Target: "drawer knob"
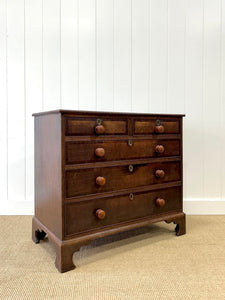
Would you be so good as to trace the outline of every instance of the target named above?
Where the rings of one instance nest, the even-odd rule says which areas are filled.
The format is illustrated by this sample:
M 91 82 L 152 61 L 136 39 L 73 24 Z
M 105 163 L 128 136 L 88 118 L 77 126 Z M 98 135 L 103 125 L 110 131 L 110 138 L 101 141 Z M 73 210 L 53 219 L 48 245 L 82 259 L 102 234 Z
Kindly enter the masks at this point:
M 164 178 L 165 174 L 164 170 L 157 169 L 155 172 L 156 177 L 160 178 Z
M 106 181 L 104 177 L 98 176 L 96 179 L 96 184 L 100 186 L 101 186 L 105 185 Z
M 163 145 L 156 145 L 155 150 L 156 152 L 161 154 L 162 153 L 166 150 L 165 149 Z
M 101 209 L 97 209 L 95 213 L 97 218 L 100 219 L 104 219 L 105 217 L 105 211 Z
M 105 155 L 105 151 L 104 148 L 96 148 L 95 153 L 95 155 L 99 157 L 103 157 Z
M 155 133 L 160 133 L 158 134 L 164 133 L 164 126 L 162 125 L 156 125 L 155 128 Z
M 95 132 L 98 134 L 103 134 L 105 131 L 105 129 L 103 125 L 97 125 L 95 128 Z
M 156 206 L 161 207 L 163 207 L 165 204 L 165 200 L 162 198 L 157 198 L 155 202 L 156 204 Z

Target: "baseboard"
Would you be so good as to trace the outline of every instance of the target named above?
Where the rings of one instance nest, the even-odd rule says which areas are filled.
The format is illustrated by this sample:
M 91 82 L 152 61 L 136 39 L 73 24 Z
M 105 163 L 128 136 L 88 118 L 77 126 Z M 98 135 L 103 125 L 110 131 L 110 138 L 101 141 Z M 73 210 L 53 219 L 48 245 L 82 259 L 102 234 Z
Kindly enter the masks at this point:
M 191 199 L 188 199 L 184 200 L 184 212 L 188 215 L 218 215 L 225 214 L 225 199 L 221 200 L 215 199 L 210 199 L 204 200 L 206 199 L 198 200 Z M 13 201 L 14 202 L 9 201 L 2 204 L 1 203 L 0 210 L 0 215 L 33 215 L 34 213 L 34 205 L 33 201 L 17 201 L 19 202 Z
M 184 210 L 184 212 L 188 215 L 221 215 L 225 214 L 225 199 L 220 200 L 216 199 L 205 199 L 199 200 L 188 199 L 184 200 L 184 206 L 183 204 Z
M 19 202 L 13 201 L 8 201 L 3 204 L 0 203 L 0 215 L 33 215 L 34 213 L 34 205 L 33 201 L 17 201 Z

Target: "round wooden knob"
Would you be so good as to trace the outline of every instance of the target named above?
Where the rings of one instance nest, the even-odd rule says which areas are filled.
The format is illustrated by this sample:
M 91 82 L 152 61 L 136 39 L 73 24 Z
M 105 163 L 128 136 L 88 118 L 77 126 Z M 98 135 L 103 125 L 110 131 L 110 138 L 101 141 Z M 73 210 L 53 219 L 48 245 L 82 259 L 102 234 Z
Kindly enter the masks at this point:
M 95 132 L 98 134 L 103 134 L 105 131 L 105 129 L 103 125 L 97 125 L 95 128 Z
M 165 204 L 165 200 L 162 198 L 157 198 L 155 202 L 156 204 L 156 206 L 161 207 L 163 207 Z
M 164 133 L 164 126 L 162 125 L 156 125 L 155 128 L 155 133 L 160 133 L 158 134 L 163 133 Z
M 155 172 L 156 177 L 160 178 L 164 178 L 165 174 L 164 170 L 157 169 Z
M 163 153 L 165 149 L 163 145 L 158 145 L 155 147 L 155 151 L 158 153 Z
M 105 184 L 106 181 L 104 177 L 98 176 L 96 179 L 96 184 L 100 186 L 106 185 Z
M 96 148 L 95 153 L 95 155 L 99 157 L 103 157 L 105 155 L 105 151 L 104 148 Z
M 101 209 L 97 209 L 95 213 L 97 218 L 100 219 L 104 219 L 105 217 L 105 211 Z

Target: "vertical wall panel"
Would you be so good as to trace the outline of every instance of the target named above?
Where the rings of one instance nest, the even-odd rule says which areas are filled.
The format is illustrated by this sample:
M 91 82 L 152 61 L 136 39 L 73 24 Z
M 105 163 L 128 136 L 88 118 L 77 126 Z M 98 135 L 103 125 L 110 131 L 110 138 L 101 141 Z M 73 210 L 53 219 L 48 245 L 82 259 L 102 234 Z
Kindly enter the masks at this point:
M 182 113 L 184 110 L 184 102 L 185 94 L 184 96 L 185 89 L 184 85 L 185 81 L 184 79 L 185 71 L 185 11 L 185 0 L 169 0 L 168 3 L 168 75 L 167 108 L 167 113 Z
M 79 0 L 79 109 L 88 110 L 96 110 L 96 25 L 95 10 L 96 0 Z
M 222 155 L 221 156 L 221 171 L 222 169 L 221 176 L 222 187 L 221 194 L 221 198 L 225 200 L 225 154 L 224 156 L 225 150 L 225 2 L 221 1 L 222 6 L 221 9 L 221 36 L 220 34 L 221 42 L 220 54 L 221 58 L 221 80 L 220 84 L 221 86 L 220 93 L 221 113 L 220 111 L 221 121 L 221 141 L 222 139 L 221 151 Z
M 79 93 L 78 88 L 78 0 L 62 0 L 61 3 L 61 87 L 62 103 L 62 107 L 66 109 L 78 109 L 78 97 Z
M 167 26 L 168 0 L 152 0 L 150 8 L 150 88 L 150 112 L 154 112 L 158 113 L 167 111 L 166 96 L 167 98 L 167 80 L 168 66 L 167 37 L 168 39 Z
M 202 123 L 203 125 L 203 116 L 202 112 L 203 104 L 203 62 L 202 58 L 203 48 L 203 0 L 188 0 L 187 4 L 186 38 L 186 81 L 185 110 L 186 116 L 184 119 L 184 194 L 185 198 L 194 199 L 203 199 L 203 154 L 204 150 L 202 133 L 203 135 Z
M 42 0 L 26 0 L 25 3 L 25 89 L 26 111 L 26 181 L 26 198 L 29 200 L 33 200 L 34 188 L 33 181 L 34 183 L 34 139 L 33 135 L 34 129 L 34 118 L 32 117 L 32 113 L 42 111 L 42 39 Z
M 7 3 L 7 16 L 8 38 L 7 52 L 8 78 L 7 77 L 8 83 L 7 89 L 8 93 L 8 196 L 10 201 L 15 201 L 24 200 L 26 188 L 25 183 L 26 182 L 25 175 L 25 133 L 25 112 L 26 108 L 25 104 L 24 83 L 24 0 L 9 0 Z
M 43 3 L 43 87 L 44 105 L 43 109 L 48 110 L 60 108 L 61 102 L 61 84 L 60 47 L 60 0 L 44 0 Z
M 149 96 L 148 92 L 149 74 L 149 40 L 150 36 L 149 31 L 149 0 L 133 0 L 132 5 L 132 111 L 137 112 L 148 112 L 148 101 Z
M 113 0 L 98 0 L 96 8 L 97 22 L 97 34 L 96 38 L 97 46 L 97 55 L 96 59 L 97 69 L 97 109 L 104 111 L 113 111 L 114 91 L 114 69 L 113 65 L 114 61 L 114 27 L 113 29 L 114 21 L 114 11 Z
M 129 0 L 119 1 L 121 0 L 114 0 L 114 111 L 131 111 L 132 107 L 131 80 L 131 67 L 132 69 L 131 60 L 131 14 L 132 2 Z
M 7 19 L 6 15 L 7 11 L 6 2 L 5 0 L 0 0 L 0 90 L 1 112 L 2 110 L 0 121 L 0 176 L 1 192 L 0 203 L 4 204 L 7 199 L 7 142 L 7 106 L 8 108 L 7 99 L 7 42 Z
M 204 198 L 220 198 L 221 196 L 221 133 L 219 129 L 221 124 L 220 115 L 220 77 L 221 73 L 220 62 L 221 64 L 220 55 L 220 41 L 221 19 L 221 0 L 216 0 L 214 1 L 206 0 L 204 2 L 204 57 L 204 92 L 203 115 L 203 127 L 204 125 L 203 134 L 204 139 L 203 141 L 204 153 L 203 151 L 204 159 Z

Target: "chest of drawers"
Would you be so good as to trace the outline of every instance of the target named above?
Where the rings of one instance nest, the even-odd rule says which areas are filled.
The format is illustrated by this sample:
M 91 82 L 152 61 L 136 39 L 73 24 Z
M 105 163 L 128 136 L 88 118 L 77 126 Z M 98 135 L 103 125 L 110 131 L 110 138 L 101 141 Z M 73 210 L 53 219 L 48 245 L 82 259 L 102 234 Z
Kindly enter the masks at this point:
M 174 222 L 176 234 L 181 235 L 185 233 L 185 217 L 182 206 L 182 115 L 137 114 L 128 113 L 83 112 L 78 111 L 59 110 L 34 114 L 35 118 L 35 213 L 32 223 L 32 239 L 36 244 L 47 235 L 56 252 L 56 266 L 61 273 L 75 268 L 72 259 L 73 253 L 94 239 L 143 226 L 160 221 Z

